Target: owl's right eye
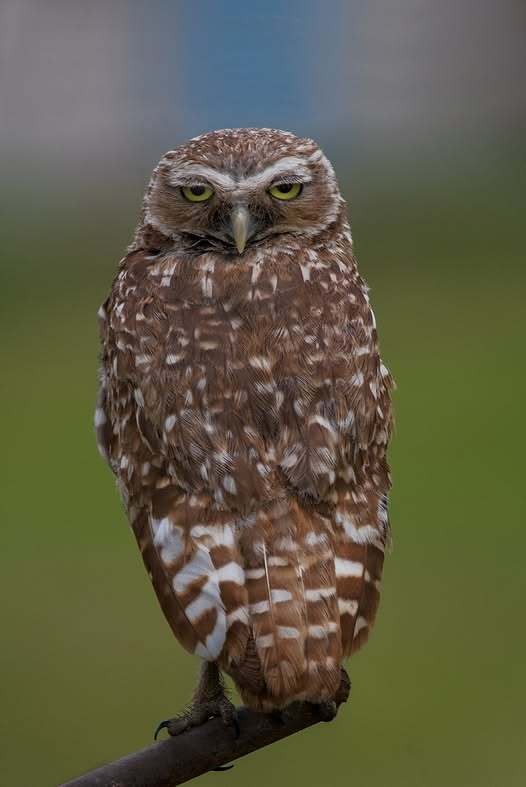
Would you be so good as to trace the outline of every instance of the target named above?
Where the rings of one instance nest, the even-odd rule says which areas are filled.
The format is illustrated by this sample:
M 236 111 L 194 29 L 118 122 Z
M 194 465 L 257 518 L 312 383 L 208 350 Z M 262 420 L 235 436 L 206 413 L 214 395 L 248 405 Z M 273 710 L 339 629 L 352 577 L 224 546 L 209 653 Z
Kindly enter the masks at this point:
M 181 188 L 181 190 L 184 197 L 187 201 L 194 202 L 203 202 L 211 198 L 214 192 L 214 190 L 209 186 L 200 184 Z

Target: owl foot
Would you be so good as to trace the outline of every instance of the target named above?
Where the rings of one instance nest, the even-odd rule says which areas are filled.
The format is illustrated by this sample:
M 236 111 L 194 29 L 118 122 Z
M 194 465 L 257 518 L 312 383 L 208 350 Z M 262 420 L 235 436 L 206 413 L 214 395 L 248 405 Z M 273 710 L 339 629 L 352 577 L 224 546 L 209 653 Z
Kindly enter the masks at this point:
M 221 717 L 225 725 L 233 728 L 236 739 L 240 731 L 236 708 L 225 695 L 215 700 L 197 704 L 193 704 L 187 712 L 173 718 L 161 721 L 155 732 L 154 737 L 156 740 L 158 733 L 165 728 L 172 737 L 179 735 L 187 730 L 201 725 L 207 722 L 210 718 Z
M 220 717 L 225 725 L 232 728 L 237 739 L 240 731 L 237 712 L 236 708 L 226 695 L 217 666 L 209 662 L 205 662 L 193 701 L 188 711 L 173 718 L 161 721 L 154 734 L 154 740 L 162 729 L 166 729 L 170 736 L 177 736 L 189 729 L 205 724 L 210 718 Z
M 325 700 L 317 705 L 317 707 L 321 720 L 325 722 L 329 722 L 333 720 L 336 716 L 338 711 L 338 706 L 334 700 Z

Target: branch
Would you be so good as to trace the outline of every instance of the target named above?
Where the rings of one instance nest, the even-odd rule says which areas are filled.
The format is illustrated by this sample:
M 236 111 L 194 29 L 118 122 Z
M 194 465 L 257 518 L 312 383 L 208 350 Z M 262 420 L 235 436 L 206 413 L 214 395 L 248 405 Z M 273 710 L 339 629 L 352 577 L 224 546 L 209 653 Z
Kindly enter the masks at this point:
M 324 720 L 318 706 L 307 703 L 295 703 L 282 713 L 281 718 L 255 712 L 244 707 L 238 709 L 240 733 L 235 739 L 233 729 L 226 727 L 220 718 L 210 719 L 206 724 L 189 730 L 177 737 L 159 742 L 65 783 L 60 787 L 175 787 L 209 771 L 217 768 Z M 349 686 L 344 686 L 335 699 L 338 705 L 347 699 Z

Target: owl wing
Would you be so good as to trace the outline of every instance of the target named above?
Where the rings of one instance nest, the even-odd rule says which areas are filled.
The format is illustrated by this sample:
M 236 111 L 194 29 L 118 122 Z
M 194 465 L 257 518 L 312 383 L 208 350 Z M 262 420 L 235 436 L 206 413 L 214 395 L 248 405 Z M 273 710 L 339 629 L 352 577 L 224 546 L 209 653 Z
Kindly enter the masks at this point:
M 227 661 L 235 660 L 244 651 L 248 635 L 248 605 L 241 560 L 234 538 L 232 517 L 210 511 L 210 501 L 206 495 L 193 495 L 184 482 L 179 482 L 164 430 L 174 430 L 173 423 L 163 424 L 157 386 L 144 387 L 140 369 L 142 357 L 166 343 L 166 315 L 139 270 L 148 262 L 143 252 L 134 252 L 132 263 L 117 276 L 111 295 L 99 312 L 103 348 L 101 378 L 95 418 L 98 445 L 116 476 L 144 562 L 165 615 L 179 641 L 188 650 L 208 660 L 217 660 L 222 653 Z
M 380 585 L 385 551 L 389 536 L 389 527 L 387 505 L 390 478 L 386 452 L 392 424 L 390 393 L 393 383 L 389 372 L 379 357 L 374 317 L 371 310 L 372 331 L 366 343 L 364 335 L 360 336 L 360 350 L 353 341 L 348 348 L 352 361 L 349 375 L 352 407 L 339 422 L 342 429 L 343 449 L 331 495 L 334 505 L 332 516 L 337 588 L 343 651 L 345 657 L 364 644 L 373 625 L 380 598 Z M 352 338 L 356 331 L 350 330 L 349 334 Z

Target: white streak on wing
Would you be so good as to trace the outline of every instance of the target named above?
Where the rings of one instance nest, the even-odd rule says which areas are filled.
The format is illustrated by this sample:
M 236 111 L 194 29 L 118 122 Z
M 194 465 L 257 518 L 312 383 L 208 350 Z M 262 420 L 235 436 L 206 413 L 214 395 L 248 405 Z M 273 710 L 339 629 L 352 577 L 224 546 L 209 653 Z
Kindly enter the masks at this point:
M 173 586 L 176 593 L 182 593 L 195 581 L 205 577 L 209 578 L 215 573 L 213 564 L 208 550 L 204 547 L 198 544 L 197 549 L 191 560 L 186 563 L 176 574 L 173 581 Z M 216 601 L 220 604 L 219 590 L 216 582 Z
M 215 626 L 212 632 L 207 636 L 205 645 L 199 641 L 194 650 L 195 654 L 208 661 L 213 661 L 217 659 L 224 645 L 226 630 L 225 617 L 223 612 L 222 619 L 219 615 Z
M 211 541 L 213 546 L 225 546 L 230 547 L 234 546 L 234 537 L 232 529 L 229 525 L 211 525 L 197 524 L 192 527 L 190 532 L 192 537 L 197 539 L 204 538 L 206 543 L 207 536 Z
M 226 616 L 226 621 L 227 629 L 230 628 L 233 623 L 237 621 L 247 624 L 249 623 L 248 608 L 244 605 L 239 607 L 231 612 Z
M 218 582 L 230 581 L 243 586 L 245 579 L 245 575 L 243 569 L 238 563 L 232 561 L 215 571 L 215 575 Z
M 340 598 L 338 601 L 339 615 L 348 614 L 354 617 L 358 610 L 358 600 L 348 600 Z
M 264 601 L 257 602 L 250 605 L 250 614 L 263 614 L 269 612 L 270 608 L 270 604 L 268 600 L 262 600 Z
M 307 630 L 308 636 L 312 638 L 318 639 L 322 639 L 326 637 L 327 633 L 326 628 L 322 625 L 310 625 Z
M 190 603 L 185 607 L 185 614 L 191 622 L 195 622 L 197 620 L 206 612 L 216 607 L 210 603 L 210 598 L 206 593 L 207 587 L 206 583 L 201 593 Z
M 285 558 L 278 556 L 270 556 L 268 559 L 268 565 L 274 567 L 283 567 L 289 565 L 289 560 Z
M 357 620 L 355 625 L 354 634 L 353 638 L 356 638 L 357 634 L 364 628 L 368 627 L 368 622 L 364 617 L 360 616 L 359 616 Z
M 285 551 L 289 551 L 294 552 L 296 549 L 296 544 L 292 538 L 288 536 L 285 536 L 281 538 L 276 540 L 275 544 L 275 548 L 279 550 Z M 271 565 L 286 565 L 286 563 L 276 562 Z M 273 558 L 276 560 L 282 560 L 285 558 Z
M 292 600 L 292 595 L 289 590 L 281 589 L 271 589 L 271 597 L 272 603 L 280 603 Z
M 326 544 L 328 540 L 328 537 L 326 533 L 317 533 L 311 530 L 305 537 L 305 543 L 309 546 L 316 546 L 322 544 Z
M 194 652 L 207 660 L 215 660 L 221 651 L 226 637 L 226 616 L 219 589 L 220 573 L 225 569 L 229 569 L 232 564 L 228 564 L 221 569 L 215 570 L 210 557 L 209 550 L 197 543 L 197 549 L 191 560 L 178 571 L 173 580 L 173 586 L 176 593 L 182 593 L 195 581 L 207 576 L 207 581 L 196 600 L 189 605 L 190 609 L 194 603 L 194 608 L 190 610 L 192 615 L 201 614 L 208 609 L 215 609 L 217 614 L 217 620 L 213 631 L 207 636 L 205 644 L 199 642 Z M 242 574 L 241 567 L 237 567 Z
M 335 519 L 336 523 L 342 526 L 348 538 L 357 544 L 373 544 L 376 546 L 379 539 L 379 530 L 371 525 L 365 525 L 357 528 L 351 517 L 342 513 L 337 511 L 335 515 Z
M 300 632 L 296 627 L 285 626 L 281 626 L 277 625 L 277 632 L 278 636 L 284 639 L 295 639 L 299 638 Z
M 170 519 L 166 517 L 160 520 L 152 518 L 151 523 L 154 538 L 153 539 L 154 545 L 160 549 L 161 557 L 164 563 L 172 563 L 177 561 L 183 553 L 184 548 L 184 544 L 182 536 L 182 528 L 178 526 L 174 526 Z
M 254 569 L 246 569 L 245 574 L 247 579 L 256 580 L 262 578 L 265 574 L 265 568 L 256 568 Z
M 335 557 L 335 572 L 337 577 L 362 577 L 364 572 L 364 567 L 362 563 Z
M 329 633 L 333 633 L 337 632 L 339 627 L 336 621 L 329 621 L 323 625 L 312 625 L 308 626 L 308 635 L 313 638 L 320 639 L 325 638 Z
M 323 599 L 329 598 L 336 595 L 336 588 L 332 586 L 330 587 L 325 587 L 314 589 L 305 589 L 305 601 L 319 601 Z
M 255 643 L 257 648 L 267 648 L 271 647 L 274 643 L 274 638 L 273 634 L 267 634 L 256 638 Z

